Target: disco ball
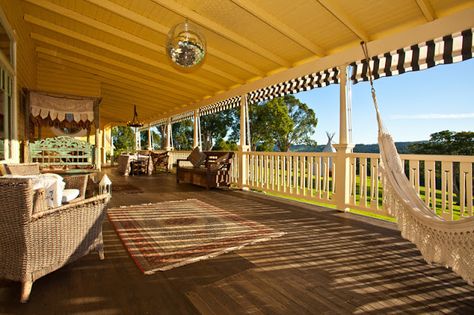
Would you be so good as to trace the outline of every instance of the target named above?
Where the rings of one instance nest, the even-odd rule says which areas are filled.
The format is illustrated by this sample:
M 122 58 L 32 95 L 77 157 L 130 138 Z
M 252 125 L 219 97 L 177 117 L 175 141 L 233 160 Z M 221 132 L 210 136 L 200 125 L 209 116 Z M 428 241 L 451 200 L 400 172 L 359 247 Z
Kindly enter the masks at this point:
M 166 50 L 168 56 L 173 64 L 177 66 L 179 69 L 190 70 L 200 65 L 204 60 L 206 53 L 206 43 L 204 38 L 194 26 L 187 21 L 183 23 L 177 24 L 169 31 L 167 39 Z

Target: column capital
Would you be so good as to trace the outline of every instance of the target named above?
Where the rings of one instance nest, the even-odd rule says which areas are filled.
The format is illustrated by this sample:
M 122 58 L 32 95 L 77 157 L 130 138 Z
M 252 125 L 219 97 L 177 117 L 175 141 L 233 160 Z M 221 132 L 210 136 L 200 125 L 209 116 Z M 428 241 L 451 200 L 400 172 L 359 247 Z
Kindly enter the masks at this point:
M 333 144 L 333 147 L 336 149 L 337 153 L 341 153 L 339 152 L 346 153 L 352 153 L 352 151 L 355 146 L 354 144 Z

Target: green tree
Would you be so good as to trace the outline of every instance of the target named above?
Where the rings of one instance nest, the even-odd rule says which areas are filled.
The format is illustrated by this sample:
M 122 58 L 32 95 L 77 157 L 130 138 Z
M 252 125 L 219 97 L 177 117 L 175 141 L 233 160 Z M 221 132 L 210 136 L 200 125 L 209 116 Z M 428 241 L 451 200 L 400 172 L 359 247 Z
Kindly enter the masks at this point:
M 474 155 L 474 132 L 468 131 L 454 132 L 456 131 L 442 130 L 444 131 L 437 132 L 430 135 L 430 139 L 426 142 L 416 143 L 409 146 L 409 149 L 412 153 L 419 154 L 454 155 Z
M 213 150 L 216 143 L 218 143 L 221 139 L 225 138 L 230 128 L 235 125 L 235 115 L 234 110 L 227 110 L 216 113 L 203 116 L 200 118 L 201 126 L 202 145 L 202 149 L 205 151 Z
M 116 157 L 123 152 L 130 152 L 134 150 L 134 132 L 130 127 L 126 126 L 117 126 L 112 129 L 112 136 L 114 148 L 114 157 Z
M 155 127 L 151 129 L 152 134 L 152 138 L 153 150 L 163 149 L 162 148 L 162 138 L 158 128 Z
M 186 120 L 172 124 L 172 128 L 173 144 L 176 150 L 191 150 L 193 147 L 193 124 L 191 120 Z
M 454 132 L 456 131 L 442 130 L 444 131 L 437 132 L 430 135 L 430 139 L 426 142 L 417 143 L 413 144 L 408 147 L 411 153 L 420 154 L 449 155 L 474 155 L 474 132 L 468 131 Z M 457 204 L 460 204 L 459 185 L 459 163 L 453 163 L 453 188 Z M 441 180 L 440 168 L 437 167 L 436 177 L 438 182 L 438 188 Z M 419 172 L 423 173 L 421 168 Z
M 238 150 L 238 146 L 237 143 L 231 140 L 226 140 L 222 138 L 218 140 L 218 141 L 214 147 L 215 150 L 224 151 L 236 151 Z
M 315 146 L 316 142 L 310 138 L 317 125 L 318 121 L 314 112 L 307 104 L 303 103 L 291 94 L 283 97 L 273 99 L 267 102 L 251 105 L 249 109 L 252 149 L 255 151 L 272 151 L 275 146 L 282 152 L 288 152 L 292 145 L 308 145 Z

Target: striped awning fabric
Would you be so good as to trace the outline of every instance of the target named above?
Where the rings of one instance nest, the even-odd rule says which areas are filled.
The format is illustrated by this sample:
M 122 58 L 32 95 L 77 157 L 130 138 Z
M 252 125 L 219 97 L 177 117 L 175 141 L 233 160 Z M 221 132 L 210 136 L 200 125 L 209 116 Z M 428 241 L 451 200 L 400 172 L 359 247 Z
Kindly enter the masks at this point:
M 413 71 L 417 71 L 433 67 L 442 64 L 448 64 L 466 60 L 472 58 L 474 54 L 473 45 L 473 29 L 468 29 L 463 31 L 448 35 L 425 42 L 385 53 L 371 58 L 370 63 L 374 80 L 386 76 L 391 76 Z M 354 84 L 363 81 L 368 81 L 368 66 L 364 59 L 351 64 L 352 68 L 352 74 L 351 79 Z
M 248 95 L 248 103 L 254 103 L 266 100 L 270 100 L 276 97 L 281 97 L 290 94 L 313 89 L 317 87 L 322 87 L 339 82 L 339 69 L 336 67 L 330 69 L 310 74 L 293 79 L 251 92 Z
M 187 112 L 175 115 L 171 117 L 171 123 L 174 123 L 181 122 L 185 120 L 192 120 L 194 116 L 194 112 L 193 111 L 189 111 Z
M 214 113 L 233 108 L 240 106 L 241 98 L 241 96 L 235 96 L 235 97 L 228 99 L 202 107 L 200 110 L 200 116 L 202 116 Z

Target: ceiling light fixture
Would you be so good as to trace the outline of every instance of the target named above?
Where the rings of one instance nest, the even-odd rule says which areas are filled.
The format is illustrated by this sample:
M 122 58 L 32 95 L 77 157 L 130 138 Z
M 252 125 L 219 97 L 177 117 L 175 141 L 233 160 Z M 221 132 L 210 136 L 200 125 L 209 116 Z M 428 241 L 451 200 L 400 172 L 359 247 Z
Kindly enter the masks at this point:
M 138 120 L 138 116 L 137 112 L 136 105 L 134 105 L 134 115 L 132 120 L 127 122 L 127 126 L 135 128 L 139 128 L 143 126 L 144 124 Z

